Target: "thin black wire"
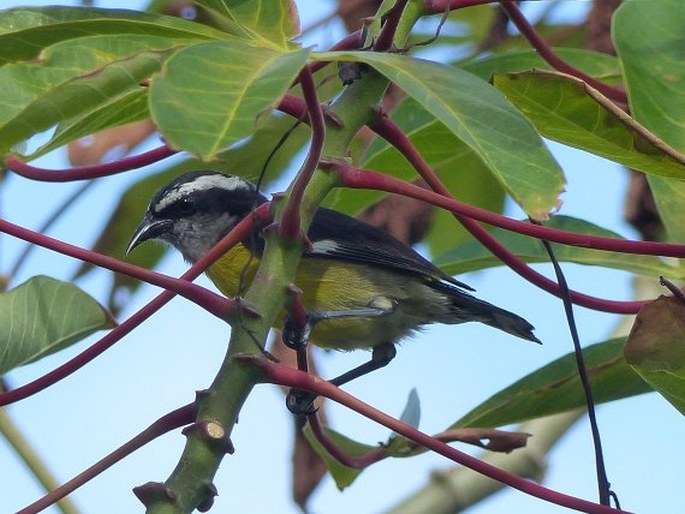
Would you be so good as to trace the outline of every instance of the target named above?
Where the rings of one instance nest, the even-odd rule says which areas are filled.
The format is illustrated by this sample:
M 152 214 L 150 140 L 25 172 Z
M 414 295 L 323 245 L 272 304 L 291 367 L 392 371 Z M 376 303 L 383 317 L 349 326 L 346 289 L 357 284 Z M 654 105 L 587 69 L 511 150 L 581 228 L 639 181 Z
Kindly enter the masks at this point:
M 554 270 L 560 290 L 565 312 L 574 347 L 574 354 L 585 397 L 593 442 L 600 503 L 608 506 L 612 496 L 618 506 L 618 496 L 610 489 L 610 485 L 607 475 L 603 454 L 601 438 L 597 421 L 593 394 L 583 356 L 582 349 L 573 310 L 573 304 L 570 297 L 568 284 L 550 243 L 541 239 Z

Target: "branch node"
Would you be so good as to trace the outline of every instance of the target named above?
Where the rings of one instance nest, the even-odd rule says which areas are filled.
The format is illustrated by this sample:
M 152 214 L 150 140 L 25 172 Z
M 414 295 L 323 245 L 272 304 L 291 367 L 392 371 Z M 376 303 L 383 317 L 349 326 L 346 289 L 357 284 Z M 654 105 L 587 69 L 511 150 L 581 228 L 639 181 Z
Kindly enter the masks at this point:
M 214 498 L 218 495 L 218 491 L 215 485 L 211 482 L 205 482 L 202 486 L 202 498 L 198 504 L 196 508 L 199 512 L 206 512 L 210 510 L 214 503 Z
M 154 482 L 150 481 L 142 485 L 133 488 L 133 493 L 146 508 L 150 508 L 154 503 L 163 503 L 174 504 L 177 499 L 177 493 L 161 482 Z
M 213 420 L 192 423 L 182 430 L 182 434 L 187 437 L 191 435 L 197 435 L 210 446 L 228 454 L 233 454 L 235 450 L 234 446 L 223 425 Z

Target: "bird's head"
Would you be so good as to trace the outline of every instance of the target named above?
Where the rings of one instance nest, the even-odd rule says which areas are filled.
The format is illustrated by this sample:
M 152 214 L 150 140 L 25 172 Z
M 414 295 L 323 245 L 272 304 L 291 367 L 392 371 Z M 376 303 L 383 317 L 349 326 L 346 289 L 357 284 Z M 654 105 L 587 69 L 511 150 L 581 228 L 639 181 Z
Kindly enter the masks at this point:
M 143 219 L 133 234 L 126 251 L 128 253 L 143 242 L 152 239 L 159 239 L 171 244 L 182 253 L 186 260 L 194 262 L 205 254 L 241 220 L 257 206 L 266 201 L 265 197 L 258 193 L 254 184 L 241 178 L 209 170 L 201 170 L 181 175 L 155 193 L 151 200 Z

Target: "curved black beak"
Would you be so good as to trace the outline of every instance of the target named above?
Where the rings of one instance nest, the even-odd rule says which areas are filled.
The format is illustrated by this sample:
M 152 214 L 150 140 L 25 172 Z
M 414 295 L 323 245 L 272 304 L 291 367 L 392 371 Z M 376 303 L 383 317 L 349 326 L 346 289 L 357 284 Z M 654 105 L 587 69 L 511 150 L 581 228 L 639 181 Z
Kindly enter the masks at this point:
M 154 220 L 148 212 L 134 232 L 125 251 L 127 255 L 136 247 L 143 242 L 160 237 L 165 232 L 170 228 L 172 221 L 167 219 Z

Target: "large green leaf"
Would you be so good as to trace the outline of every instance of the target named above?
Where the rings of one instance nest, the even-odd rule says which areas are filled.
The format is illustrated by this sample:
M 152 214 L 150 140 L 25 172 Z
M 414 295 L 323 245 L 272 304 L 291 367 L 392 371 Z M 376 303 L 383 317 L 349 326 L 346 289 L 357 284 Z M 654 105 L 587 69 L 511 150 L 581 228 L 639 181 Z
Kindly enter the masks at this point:
M 219 41 L 195 45 L 179 52 L 167 61 L 160 75 L 154 79 L 150 93 L 150 106 L 153 118 L 170 145 L 192 152 L 205 160 L 210 160 L 219 152 L 231 144 L 247 136 L 254 131 L 257 116 L 264 113 L 281 99 L 307 60 L 308 50 L 284 52 L 254 46 L 241 41 Z
M 567 354 L 523 378 L 505 389 L 497 393 L 456 422 L 452 427 L 497 427 L 584 407 L 585 401 L 573 354 Z M 632 370 L 623 357 L 624 338 L 618 338 L 584 348 L 583 353 L 596 403 L 608 402 L 652 391 L 650 387 Z
M 554 72 L 534 71 L 493 76 L 493 85 L 506 95 L 508 99 L 530 118 L 542 135 L 551 139 L 592 153 L 641 171 L 669 178 L 685 179 L 685 155 L 677 152 L 640 125 L 612 102 L 580 80 L 570 76 Z
M 494 73 L 507 73 L 520 72 L 535 69 L 553 70 L 551 66 L 534 50 L 518 50 L 500 54 L 495 54 L 489 57 L 463 65 L 462 68 L 488 81 Z M 593 77 L 606 83 L 613 84 L 620 83 L 622 78 L 619 61 L 616 57 L 607 54 L 574 48 L 555 48 L 554 52 L 567 63 Z
M 171 38 L 175 40 L 204 40 L 226 38 L 227 34 L 207 26 L 178 18 L 129 10 L 61 7 L 43 7 L 41 8 L 20 8 L 0 11 L 0 64 L 18 61 L 29 61 L 37 58 L 45 48 L 66 40 L 106 34 L 122 36 L 128 34 Z
M 220 14 L 229 20 L 231 32 L 248 37 L 260 43 L 260 47 L 271 43 L 280 48 L 287 48 L 290 40 L 299 33 L 299 22 L 295 5 L 293 0 L 195 0 L 197 4 L 204 6 Z
M 3 93 L 0 97 L 0 153 L 36 134 L 57 124 L 92 111 L 140 88 L 140 82 L 150 77 L 173 50 L 174 41 L 164 38 L 127 35 L 107 35 L 68 40 L 54 45 L 44 51 L 41 60 L 11 64 L 0 67 L 0 89 Z
M 451 192 L 460 200 L 493 211 L 500 211 L 504 202 L 504 194 L 498 182 L 475 153 L 440 122 L 418 105 L 413 99 L 408 98 L 392 111 L 392 119 L 407 135 L 414 146 L 438 175 Z M 404 180 L 414 180 L 418 173 L 397 150 L 378 137 L 371 146 L 360 165 L 364 168 L 380 171 Z M 456 222 L 451 214 L 436 208 L 426 241 L 432 254 L 442 253 L 467 237 L 466 231 Z M 333 191 L 326 199 L 325 206 L 351 214 L 356 214 L 379 200 L 384 194 L 379 192 L 363 190 L 349 190 L 340 188 Z
M 685 413 L 685 302 L 678 298 L 662 296 L 642 308 L 638 314 L 625 347 L 625 359 L 639 375 L 683 414 Z
M 27 160 L 32 160 L 70 142 L 106 129 L 149 118 L 148 101 L 148 93 L 146 88 L 139 88 L 116 98 L 93 111 L 82 116 L 78 116 L 58 125 L 56 130 L 50 141 L 25 158 Z
M 563 173 L 530 122 L 499 93 L 491 86 L 474 75 L 462 70 L 445 65 L 401 55 L 369 52 L 329 52 L 314 56 L 324 60 L 342 60 L 363 62 L 373 67 L 406 92 L 475 152 L 502 184 L 506 191 L 521 205 L 528 215 L 535 219 L 544 219 L 549 211 L 554 207 L 564 184 Z
M 685 45 L 685 11 L 680 0 L 662 0 L 655 2 L 626 0 L 614 14 L 612 31 L 616 48 L 621 60 L 628 92 L 631 111 L 636 120 L 680 152 L 685 152 L 685 61 L 684 49 Z M 685 240 L 685 204 L 682 200 L 685 196 L 685 182 L 676 182 L 647 176 L 661 217 L 672 240 L 681 242 Z
M 685 279 L 685 269 L 681 266 L 674 266 L 660 258 L 652 256 L 627 254 L 616 252 L 609 252 L 582 247 L 554 244 L 554 251 L 558 260 L 623 270 L 638 274 L 656 277 L 661 275 L 678 279 Z M 477 241 L 471 240 L 455 247 L 434 260 L 434 263 L 449 273 L 458 274 L 501 265 L 501 261 L 493 255 Z M 496 229 L 491 233 L 499 242 L 518 257 L 529 263 L 549 262 L 549 258 L 541 242 L 534 238 L 501 229 Z M 586 221 L 566 216 L 556 215 L 544 224 L 551 228 L 577 233 L 621 239 L 620 235 L 597 226 Z
M 88 295 L 72 284 L 44 276 L 36 276 L 10 291 L 0 294 L 0 376 L 18 366 L 36 360 L 70 346 L 98 330 L 112 328 L 116 324 L 107 311 Z

